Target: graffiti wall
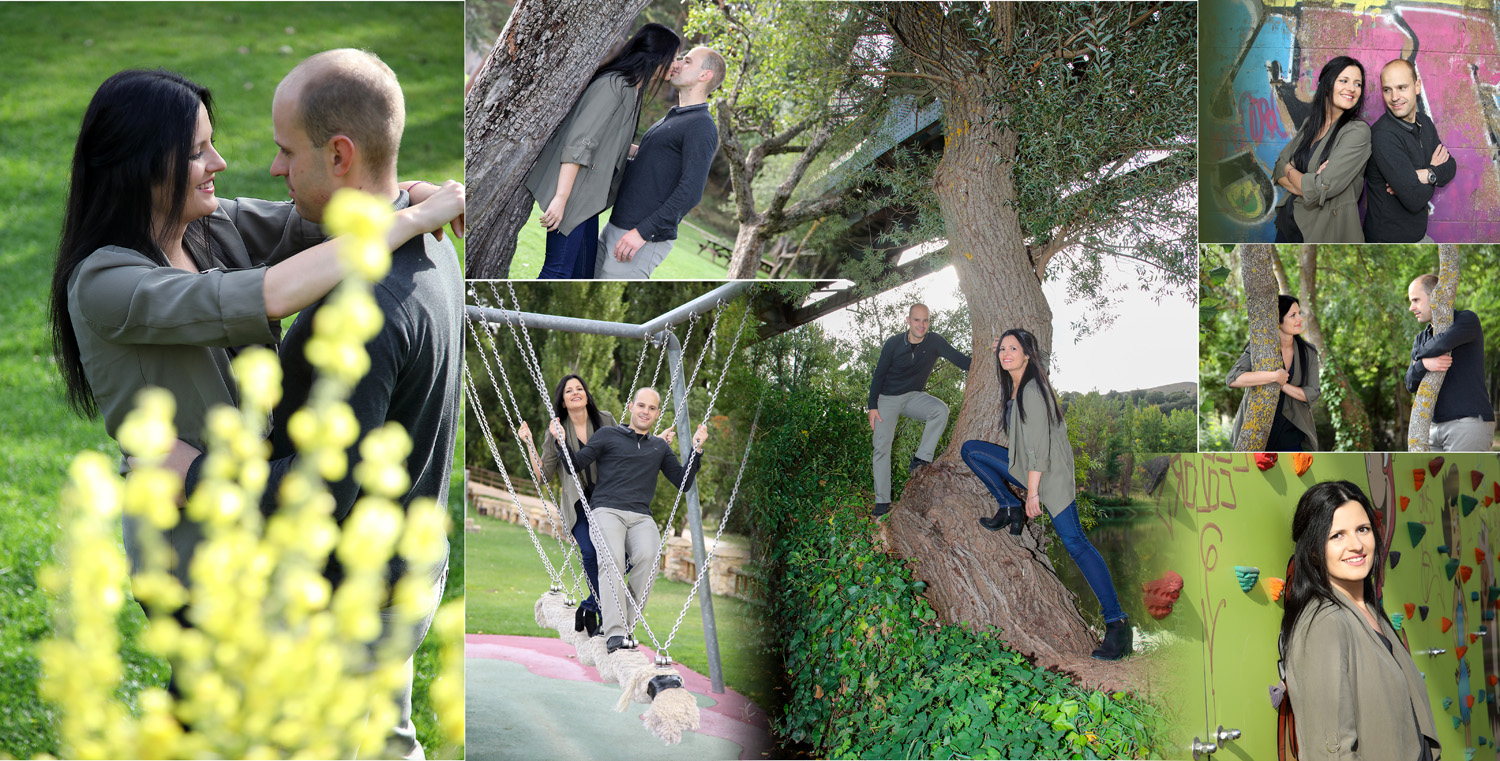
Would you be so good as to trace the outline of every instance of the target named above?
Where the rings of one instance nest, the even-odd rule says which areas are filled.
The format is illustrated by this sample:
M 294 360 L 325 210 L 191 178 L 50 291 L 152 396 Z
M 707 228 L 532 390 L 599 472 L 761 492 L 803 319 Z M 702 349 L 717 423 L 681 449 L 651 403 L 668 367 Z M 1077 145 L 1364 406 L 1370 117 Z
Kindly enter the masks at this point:
M 1413 61 L 1424 88 L 1418 107 L 1432 118 L 1458 169 L 1456 179 L 1436 191 L 1431 202 L 1428 232 L 1437 242 L 1487 242 L 1500 240 L 1500 15 L 1493 0 L 1425 0 L 1407 3 L 1384 0 L 1339 0 L 1317 3 L 1278 0 L 1205 0 L 1200 47 L 1201 198 L 1204 203 L 1203 237 L 1208 242 L 1272 241 L 1274 208 L 1287 191 L 1272 184 L 1271 175 L 1276 157 L 1308 115 L 1319 69 L 1336 54 L 1358 58 L 1366 72 L 1361 118 L 1372 124 L 1385 112 L 1378 75 L 1385 62 L 1400 57 Z
M 1285 454 L 1263 471 L 1252 455 L 1183 455 L 1172 463 L 1157 516 L 1171 530 L 1171 568 L 1183 578 L 1182 594 L 1163 621 L 1180 639 L 1172 654 L 1171 694 L 1177 695 L 1177 743 L 1189 759 L 1194 740 L 1219 746 L 1203 759 L 1276 759 L 1276 715 L 1271 691 L 1278 682 L 1276 644 L 1282 613 L 1279 591 L 1292 550 L 1291 523 L 1297 501 L 1309 485 L 1326 480 L 1349 480 L 1365 488 L 1380 516 L 1379 532 L 1390 551 L 1383 568 L 1382 605 L 1393 618 L 1401 617 L 1400 631 L 1426 681 L 1444 759 L 1497 759 L 1495 741 L 1500 732 L 1500 629 L 1495 620 L 1500 591 L 1495 558 L 1500 531 L 1500 456 L 1397 454 L 1316 454 L 1305 464 Z M 1241 732 L 1237 739 L 1219 740 L 1219 728 Z

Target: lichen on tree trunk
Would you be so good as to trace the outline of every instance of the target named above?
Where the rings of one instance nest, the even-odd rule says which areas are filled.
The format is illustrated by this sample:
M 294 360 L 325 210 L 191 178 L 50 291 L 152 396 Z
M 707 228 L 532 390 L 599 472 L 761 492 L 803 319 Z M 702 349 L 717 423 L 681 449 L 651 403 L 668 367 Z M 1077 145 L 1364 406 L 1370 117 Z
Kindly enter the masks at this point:
M 519 231 L 530 215 L 533 201 L 524 183 L 542 150 L 588 84 L 588 80 L 648 0 L 521 0 L 514 8 L 488 60 L 466 97 L 465 168 L 468 233 L 465 249 L 467 279 L 507 278 Z
M 1452 326 L 1453 308 L 1463 256 L 1455 245 L 1442 243 L 1439 248 L 1439 280 L 1431 297 L 1431 321 L 1434 335 L 1440 334 Z M 1434 406 L 1446 374 L 1440 371 L 1426 373 L 1413 399 L 1408 429 L 1408 451 L 1417 452 L 1430 451 L 1430 431 Z
M 1279 351 L 1277 287 L 1274 271 L 1275 248 L 1270 244 L 1247 244 L 1241 247 L 1241 272 L 1244 285 L 1249 327 L 1249 347 L 1253 372 L 1273 371 L 1284 368 Z M 1262 451 L 1265 447 L 1281 391 L 1275 383 L 1248 387 L 1240 430 L 1233 443 L 1234 450 L 1244 452 Z

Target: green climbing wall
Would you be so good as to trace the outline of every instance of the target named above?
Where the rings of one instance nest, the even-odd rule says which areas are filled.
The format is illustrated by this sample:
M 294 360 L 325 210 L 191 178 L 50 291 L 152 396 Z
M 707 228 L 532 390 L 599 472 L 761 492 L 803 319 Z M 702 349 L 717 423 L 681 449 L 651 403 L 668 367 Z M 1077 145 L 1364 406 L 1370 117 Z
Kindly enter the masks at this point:
M 1195 738 L 1207 740 L 1221 726 L 1242 731 L 1241 738 L 1224 744 L 1210 759 L 1275 759 L 1276 718 L 1268 690 L 1276 681 L 1276 642 L 1282 611 L 1281 602 L 1270 599 L 1271 579 L 1282 579 L 1292 548 L 1290 527 L 1297 500 L 1309 485 L 1326 480 L 1350 480 L 1365 489 L 1382 518 L 1381 532 L 1398 557 L 1385 563 L 1382 602 L 1387 612 L 1403 618 L 1402 632 L 1426 681 L 1445 759 L 1497 759 L 1494 740 L 1500 729 L 1495 693 L 1500 675 L 1500 629 L 1493 618 L 1500 589 L 1494 557 L 1500 535 L 1500 459 L 1494 455 L 1316 454 L 1303 476 L 1295 475 L 1294 455 L 1285 455 L 1263 472 L 1252 454 L 1184 455 L 1175 460 L 1165 482 L 1157 517 L 1169 528 L 1171 567 L 1184 578 L 1183 593 L 1164 623 L 1178 636 L 1168 680 L 1184 758 Z M 1258 577 L 1246 593 L 1235 567 L 1259 569 Z

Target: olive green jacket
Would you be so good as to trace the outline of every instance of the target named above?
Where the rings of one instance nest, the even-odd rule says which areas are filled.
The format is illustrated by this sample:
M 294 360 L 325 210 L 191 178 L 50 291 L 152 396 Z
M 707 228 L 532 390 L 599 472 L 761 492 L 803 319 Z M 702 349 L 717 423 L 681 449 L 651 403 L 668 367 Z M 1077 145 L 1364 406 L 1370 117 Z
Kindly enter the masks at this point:
M 545 209 L 557 193 L 559 169 L 564 162 L 580 165 L 558 232 L 566 236 L 580 223 L 612 206 L 626 167 L 638 117 L 637 90 L 627 84 L 623 76 L 610 73 L 591 82 L 547 144 L 526 179 L 526 186 L 539 206 Z
M 1341 592 L 1333 591 L 1340 604 L 1310 603 L 1295 623 L 1285 656 L 1287 691 L 1294 712 L 1301 761 L 1376 759 L 1396 761 L 1414 761 L 1420 757 L 1422 736 L 1429 740 L 1435 761 L 1441 757 L 1431 707 L 1421 672 L 1387 620 L 1380 620 L 1381 632 L 1393 643 L 1394 659 L 1364 617 Z
M 1364 187 L 1364 168 L 1371 154 L 1369 125 L 1358 119 L 1351 119 L 1339 132 L 1326 160 L 1327 168 L 1319 173 L 1313 165 L 1303 179 L 1301 197 L 1286 191 L 1282 204 L 1293 203 L 1293 216 L 1307 243 L 1364 243 L 1364 238 L 1357 202 Z M 1273 184 L 1286 176 L 1286 170 L 1300 138 L 1300 131 L 1284 147 L 1276 161 L 1272 178 Z M 1332 132 L 1331 128 L 1328 134 L 1314 144 L 1311 155 L 1317 160 Z
M 240 199 L 220 202 L 218 210 L 208 217 L 208 232 L 214 243 L 214 268 L 200 274 L 157 265 L 141 252 L 110 245 L 94 251 L 73 270 L 68 283 L 68 307 L 84 371 L 110 436 L 114 437 L 141 390 L 151 385 L 172 392 L 176 402 L 174 418 L 178 438 L 201 450 L 205 448 L 204 427 L 209 408 L 219 404 L 238 405 L 238 390 L 230 366 L 230 348 L 254 344 L 276 344 L 278 327 L 267 318 L 264 292 L 265 262 L 280 259 L 323 240 L 320 228 L 297 217 L 291 203 Z M 192 548 L 201 537 L 196 526 L 185 519 L 167 534 L 178 555 L 177 576 L 185 579 Z M 126 546 L 133 559 L 139 558 L 131 519 L 126 519 Z
M 558 506 L 564 520 L 564 530 L 570 536 L 577 518 L 574 505 L 580 498 L 578 485 L 559 453 L 556 442 L 549 425 L 541 450 L 542 464 L 541 482 L 546 483 L 555 475 L 561 473 L 562 493 Z M 570 451 L 577 452 L 584 444 L 578 440 L 575 428 L 569 422 L 565 422 L 564 427 Z M 600 410 L 601 425 L 611 427 L 618 424 L 609 411 Z M 588 479 L 592 482 L 597 482 L 597 464 L 590 464 L 586 469 Z M 591 423 L 586 422 L 585 426 L 590 439 L 596 430 Z
M 1010 474 L 1022 484 L 1029 484 L 1028 473 L 1034 471 L 1042 473 L 1040 485 L 1040 502 L 1054 518 L 1076 499 L 1074 457 L 1064 420 L 1050 421 L 1043 393 L 1035 381 L 1024 383 L 1016 408 L 1012 410 L 1007 428 Z M 1026 410 L 1025 420 L 1021 420 L 1020 407 Z
M 1320 451 L 1311 405 L 1320 397 L 1320 363 L 1317 348 L 1308 342 L 1307 367 L 1302 367 L 1295 357 L 1288 377 L 1289 383 L 1302 389 L 1307 398 L 1306 402 L 1287 396 L 1281 412 L 1303 435 L 1303 450 L 1309 452 Z M 1243 374 L 1252 370 L 1252 361 L 1248 345 L 1242 355 L 1228 373 L 1226 383 L 1232 383 Z M 1237 440 L 1243 423 L 1250 389 L 1246 388 L 1234 420 L 1231 441 Z

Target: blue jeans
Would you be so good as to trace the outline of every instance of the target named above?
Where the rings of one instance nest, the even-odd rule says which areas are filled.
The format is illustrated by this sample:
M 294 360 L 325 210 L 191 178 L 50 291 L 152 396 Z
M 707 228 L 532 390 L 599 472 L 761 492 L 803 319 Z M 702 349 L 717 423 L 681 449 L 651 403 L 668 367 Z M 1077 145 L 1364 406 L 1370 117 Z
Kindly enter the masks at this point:
M 544 266 L 538 276 L 539 279 L 593 279 L 598 237 L 598 214 L 580 223 L 566 236 L 554 231 L 548 231 L 546 239 L 546 250 Z
M 578 545 L 580 558 L 588 581 L 590 595 L 579 604 L 583 608 L 598 611 L 599 607 L 596 597 L 599 583 L 598 575 L 597 552 L 590 536 L 588 519 L 579 500 L 574 503 L 576 520 L 571 533 Z
M 1065 509 L 1052 517 L 1052 524 L 1067 551 L 1079 568 L 1101 604 L 1103 616 L 1107 623 L 1123 620 L 1126 616 L 1119 604 L 1108 568 L 1101 556 L 1088 540 L 1079 521 L 1077 506 L 1075 500 Z M 1024 505 L 1004 484 L 1009 482 L 1022 489 L 1027 488 L 1009 473 L 1008 449 L 983 440 L 968 440 L 961 446 L 961 458 L 980 479 L 1002 507 L 1012 508 Z

